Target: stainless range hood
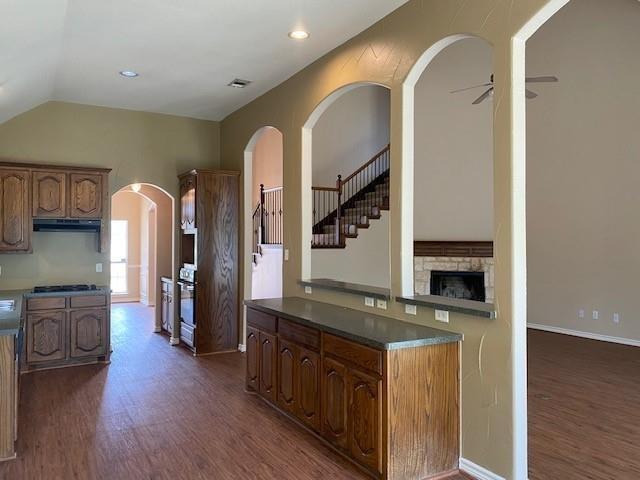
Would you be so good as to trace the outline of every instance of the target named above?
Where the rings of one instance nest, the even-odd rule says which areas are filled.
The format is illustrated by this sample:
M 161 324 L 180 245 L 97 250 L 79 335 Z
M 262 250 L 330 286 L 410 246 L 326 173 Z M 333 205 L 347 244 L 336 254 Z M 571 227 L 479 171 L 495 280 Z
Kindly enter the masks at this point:
M 33 219 L 33 231 L 40 232 L 82 232 L 99 233 L 101 230 L 101 220 L 69 219 Z

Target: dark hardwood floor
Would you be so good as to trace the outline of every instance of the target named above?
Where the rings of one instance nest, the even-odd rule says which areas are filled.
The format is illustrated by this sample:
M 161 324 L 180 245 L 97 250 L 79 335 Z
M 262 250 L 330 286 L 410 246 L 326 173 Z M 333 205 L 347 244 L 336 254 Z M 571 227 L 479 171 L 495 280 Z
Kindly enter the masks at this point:
M 529 462 L 530 480 L 580 479 L 605 480 L 640 480 L 640 348 L 619 345 L 544 332 L 529 330 Z
M 362 479 L 367 478 L 348 462 L 324 446 L 315 438 L 244 390 L 244 357 L 238 353 L 195 358 L 185 349 L 169 346 L 167 338 L 153 332 L 152 309 L 136 304 L 119 304 L 112 308 L 112 363 L 108 366 L 86 366 L 31 373 L 22 377 L 19 425 L 18 460 L 0 464 L 0 480 L 73 479 L 189 479 Z M 468 477 L 454 476 L 453 480 L 461 480 Z

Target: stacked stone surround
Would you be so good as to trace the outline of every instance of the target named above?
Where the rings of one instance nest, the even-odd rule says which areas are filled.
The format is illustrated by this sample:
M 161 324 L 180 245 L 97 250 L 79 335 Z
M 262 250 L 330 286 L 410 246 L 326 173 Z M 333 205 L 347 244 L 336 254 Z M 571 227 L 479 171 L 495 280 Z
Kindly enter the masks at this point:
M 432 271 L 484 272 L 484 277 L 486 300 L 487 303 L 493 303 L 495 294 L 494 283 L 494 259 L 489 257 L 484 258 L 470 257 L 414 257 L 414 287 L 416 295 L 430 295 L 430 280 Z

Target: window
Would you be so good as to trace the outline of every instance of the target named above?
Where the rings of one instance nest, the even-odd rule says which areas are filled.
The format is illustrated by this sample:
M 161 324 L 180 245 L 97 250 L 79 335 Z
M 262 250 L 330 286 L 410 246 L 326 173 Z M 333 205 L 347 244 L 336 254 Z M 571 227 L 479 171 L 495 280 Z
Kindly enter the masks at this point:
M 126 294 L 128 291 L 127 276 L 128 236 L 128 222 L 125 220 L 113 220 L 111 223 L 111 288 L 114 294 Z

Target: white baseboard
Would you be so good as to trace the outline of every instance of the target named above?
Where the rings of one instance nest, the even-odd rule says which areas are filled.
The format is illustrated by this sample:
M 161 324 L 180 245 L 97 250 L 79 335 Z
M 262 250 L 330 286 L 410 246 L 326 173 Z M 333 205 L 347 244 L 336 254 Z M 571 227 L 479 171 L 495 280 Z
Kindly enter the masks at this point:
M 595 340 L 632 346 L 640 347 L 640 341 L 636 340 L 587 332 L 578 331 L 554 326 L 550 326 L 538 324 L 528 323 L 527 327 L 531 329 L 545 331 L 555 333 L 562 334 Z
M 175 346 L 179 345 L 180 341 L 179 338 L 171 336 L 169 341 L 170 345 Z
M 244 344 L 239 344 L 238 346 L 238 350 L 241 352 L 246 352 L 246 345 Z
M 139 297 L 131 297 L 124 295 L 113 295 L 112 293 L 111 299 L 111 303 L 139 303 L 140 300 Z
M 468 474 L 474 477 L 478 480 L 505 480 L 504 478 L 490 471 L 483 467 L 472 462 L 471 461 L 461 457 L 459 461 L 459 469 Z

